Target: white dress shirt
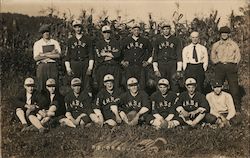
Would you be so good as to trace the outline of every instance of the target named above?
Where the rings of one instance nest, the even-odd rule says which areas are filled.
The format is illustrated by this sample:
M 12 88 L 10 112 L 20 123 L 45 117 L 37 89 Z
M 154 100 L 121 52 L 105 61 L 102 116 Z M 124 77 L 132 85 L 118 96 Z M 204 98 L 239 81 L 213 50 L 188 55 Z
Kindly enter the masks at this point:
M 185 70 L 187 66 L 188 63 L 193 64 L 198 64 L 203 63 L 203 67 L 204 71 L 206 71 L 208 66 L 208 55 L 207 48 L 200 44 L 193 45 L 195 44 L 191 43 L 182 50 L 183 67 L 183 70 Z M 197 63 L 193 57 L 193 50 L 195 45 L 196 46 L 196 50 L 198 59 Z

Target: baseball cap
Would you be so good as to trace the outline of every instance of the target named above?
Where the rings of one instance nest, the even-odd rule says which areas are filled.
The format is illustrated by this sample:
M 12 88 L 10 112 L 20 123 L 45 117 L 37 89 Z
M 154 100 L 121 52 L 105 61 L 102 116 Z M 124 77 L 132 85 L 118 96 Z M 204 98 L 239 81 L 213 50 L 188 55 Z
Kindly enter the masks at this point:
M 221 81 L 217 80 L 213 82 L 212 85 L 214 88 L 218 87 L 222 87 L 223 85 Z
M 127 85 L 130 86 L 137 85 L 138 84 L 138 80 L 136 78 L 132 77 L 127 80 Z
M 110 26 L 106 25 L 102 27 L 102 32 L 111 32 L 111 30 Z
M 132 26 L 132 30 L 134 28 L 139 28 L 140 30 L 140 24 L 136 23 Z
M 104 82 L 111 81 L 115 80 L 114 79 L 113 75 L 109 74 L 108 74 L 104 76 Z
M 164 22 L 161 24 L 161 28 L 167 27 L 171 28 L 171 27 L 170 23 Z
M 24 82 L 24 85 L 34 86 L 35 84 L 35 83 L 34 79 L 29 77 L 30 78 L 26 78 Z
M 82 26 L 82 24 L 81 20 L 77 19 L 78 20 L 74 20 L 72 24 L 74 26 L 72 27 L 77 26 Z
M 56 82 L 55 79 L 49 78 L 46 82 L 46 86 L 56 86 Z
M 73 78 L 71 81 L 71 85 L 74 86 L 80 86 L 81 84 L 81 80 L 78 78 Z
M 169 85 L 169 81 L 167 79 L 163 78 L 158 81 L 158 85 L 164 85 L 168 86 Z
M 228 26 L 224 26 L 220 28 L 219 32 L 222 33 L 230 33 L 231 31 L 229 27 Z
M 39 33 L 43 33 L 42 34 L 46 32 L 50 32 L 50 25 L 48 24 L 43 24 L 39 29 Z
M 188 78 L 187 80 L 186 78 L 185 84 L 187 85 L 191 85 L 196 84 L 196 80 L 193 78 Z

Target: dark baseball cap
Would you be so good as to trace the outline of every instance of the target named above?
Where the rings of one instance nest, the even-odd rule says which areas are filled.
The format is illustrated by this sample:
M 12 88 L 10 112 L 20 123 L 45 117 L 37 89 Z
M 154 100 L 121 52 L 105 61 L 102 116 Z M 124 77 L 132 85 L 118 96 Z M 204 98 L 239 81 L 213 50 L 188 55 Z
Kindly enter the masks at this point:
M 217 80 L 213 82 L 212 85 L 214 88 L 218 87 L 222 87 L 223 85 L 221 81 Z
M 229 27 L 228 26 L 224 26 L 220 28 L 219 32 L 222 33 L 230 33 L 231 31 Z

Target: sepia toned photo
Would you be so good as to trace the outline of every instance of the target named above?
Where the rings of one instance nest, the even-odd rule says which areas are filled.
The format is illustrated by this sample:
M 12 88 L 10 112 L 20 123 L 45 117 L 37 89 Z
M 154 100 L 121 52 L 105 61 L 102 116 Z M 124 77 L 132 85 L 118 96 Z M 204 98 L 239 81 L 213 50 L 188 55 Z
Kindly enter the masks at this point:
M 249 51 L 250 5 L 248 0 L 65 0 L 0 0 L 0 51 L 1 55 L 0 128 L 1 143 L 0 158 L 154 158 L 200 158 L 245 158 L 250 157 L 249 88 Z

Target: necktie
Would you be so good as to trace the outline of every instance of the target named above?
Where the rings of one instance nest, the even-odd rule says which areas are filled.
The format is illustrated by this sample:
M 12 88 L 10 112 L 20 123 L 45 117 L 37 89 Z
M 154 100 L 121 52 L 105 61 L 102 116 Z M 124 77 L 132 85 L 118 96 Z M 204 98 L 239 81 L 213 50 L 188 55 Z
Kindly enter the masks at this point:
M 193 51 L 193 60 L 194 58 L 197 63 L 198 61 L 198 59 L 196 50 L 196 46 L 194 46 Z

